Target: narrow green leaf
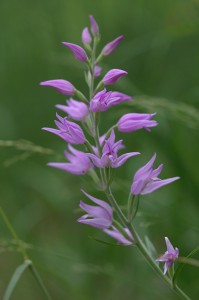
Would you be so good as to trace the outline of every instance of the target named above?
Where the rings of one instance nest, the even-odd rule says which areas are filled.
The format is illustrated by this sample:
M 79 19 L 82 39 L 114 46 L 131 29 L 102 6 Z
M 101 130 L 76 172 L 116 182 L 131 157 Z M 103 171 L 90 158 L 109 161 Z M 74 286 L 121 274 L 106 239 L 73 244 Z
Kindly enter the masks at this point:
M 157 254 L 156 250 L 153 244 L 149 238 L 147 237 L 149 236 L 145 236 L 145 240 L 146 246 L 150 254 L 153 258 L 155 258 Z
M 17 267 L 8 285 L 2 300 L 9 300 L 17 284 L 25 270 L 26 270 L 31 263 L 31 261 L 29 260 L 25 260 L 21 265 Z
M 180 262 L 191 265 L 197 267 L 199 267 L 199 260 L 193 259 L 191 258 L 179 257 L 178 260 Z
M 173 285 L 177 284 L 176 283 L 176 281 L 178 277 L 183 269 L 186 263 L 187 263 L 186 260 L 187 259 L 191 257 L 197 253 L 198 251 L 199 253 L 199 246 L 197 246 L 194 250 L 190 252 L 191 253 L 187 255 L 183 261 L 182 259 L 182 261 L 178 266 L 176 269 L 176 270 L 173 277 Z

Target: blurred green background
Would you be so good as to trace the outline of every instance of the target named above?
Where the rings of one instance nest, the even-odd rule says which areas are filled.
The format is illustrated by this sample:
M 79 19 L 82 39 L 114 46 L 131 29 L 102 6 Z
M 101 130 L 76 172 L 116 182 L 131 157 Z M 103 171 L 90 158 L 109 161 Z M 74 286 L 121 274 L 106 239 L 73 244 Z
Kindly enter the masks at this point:
M 63 161 L 64 142 L 53 136 L 39 129 L 44 126 L 52 126 L 55 115 L 54 105 L 66 101 L 64 96 L 49 88 L 40 88 L 39 81 L 62 78 L 70 81 L 87 94 L 83 76 L 84 65 L 75 60 L 69 51 L 60 44 L 61 40 L 80 44 L 81 29 L 89 25 L 88 15 L 93 14 L 99 24 L 102 37 L 100 47 L 124 33 L 125 39 L 115 52 L 103 62 L 103 73 L 112 68 L 120 68 L 129 71 L 128 77 L 115 84 L 114 88 L 134 96 L 132 104 L 121 105 L 103 114 L 101 134 L 126 111 L 157 112 L 158 127 L 150 133 L 141 131 L 125 135 L 117 135 L 123 138 L 129 151 L 140 151 L 142 156 L 133 158 L 117 172 L 113 187 L 117 200 L 125 206 L 130 184 L 135 170 L 148 160 L 156 150 L 158 155 L 157 164 L 162 162 L 166 165 L 161 178 L 179 175 L 181 180 L 150 195 L 143 197 L 136 225 L 143 238 L 147 234 L 157 248 L 157 256 L 165 251 L 164 236 L 168 236 L 175 246 L 179 247 L 181 256 L 185 256 L 199 244 L 199 218 L 198 189 L 199 177 L 198 161 L 199 142 L 198 138 L 199 120 L 199 0 L 150 0 L 97 1 L 85 0 L 34 0 L 0 0 L 0 84 L 1 90 L 0 113 L 0 193 L 1 205 L 21 239 L 28 244 L 28 252 L 48 288 L 53 299 L 87 300 L 98 299 L 110 300 L 131 299 L 140 300 L 151 299 L 178 299 L 153 272 L 136 249 L 129 247 L 119 247 L 102 244 L 90 238 L 92 236 L 111 242 L 113 241 L 97 230 L 78 224 L 76 220 L 80 214 L 77 208 L 81 196 L 80 187 L 94 195 L 103 196 L 95 188 L 87 177 L 80 178 L 46 166 L 47 161 Z M 22 261 L 2 220 L 0 222 L 0 299 L 15 269 Z M 23 299 L 34 300 L 44 299 L 42 292 L 30 273 L 25 271 L 12 297 L 13 300 Z M 193 299 L 198 299 L 199 269 L 186 265 L 178 282 Z M 24 141 L 12 144 L 4 141 L 18 141 L 26 140 L 50 150 L 41 150 Z

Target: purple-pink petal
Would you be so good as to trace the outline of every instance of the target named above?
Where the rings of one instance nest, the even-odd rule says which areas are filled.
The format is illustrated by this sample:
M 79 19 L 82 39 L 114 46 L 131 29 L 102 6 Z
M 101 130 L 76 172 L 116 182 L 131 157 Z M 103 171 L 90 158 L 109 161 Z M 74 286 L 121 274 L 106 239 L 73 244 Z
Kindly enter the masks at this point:
M 89 17 L 90 19 L 91 31 L 94 36 L 100 35 L 99 34 L 99 27 L 95 19 L 91 14 Z
M 167 245 L 167 250 L 163 255 L 156 259 L 157 262 L 165 262 L 164 267 L 164 273 L 165 275 L 168 270 L 171 265 L 172 267 L 172 265 L 177 258 L 178 258 L 179 252 L 178 248 L 174 248 L 171 243 L 167 237 L 165 237 L 166 247 Z
M 94 77 L 96 78 L 100 76 L 101 74 L 102 68 L 100 66 L 96 65 L 94 68 Z
M 57 79 L 55 80 L 51 80 L 45 81 L 40 83 L 41 86 L 49 86 L 56 89 L 56 90 L 65 95 L 71 96 L 75 93 L 75 89 L 74 87 L 69 81 L 61 79 Z
M 132 153 L 127 153 L 122 155 L 119 157 L 118 158 L 116 161 L 116 162 L 113 167 L 115 168 L 119 167 L 125 163 L 129 158 L 140 154 L 139 152 L 130 152 Z
M 85 27 L 82 32 L 82 40 L 83 44 L 90 44 L 92 41 L 92 39 L 88 29 L 88 27 Z
M 179 177 L 174 177 L 172 178 L 167 179 L 163 180 L 159 179 L 156 180 L 156 179 L 149 182 L 142 191 L 141 194 L 143 195 L 148 194 L 160 188 L 177 180 L 181 178 Z
M 121 132 L 130 132 L 141 129 L 143 128 L 147 130 L 158 125 L 159 124 L 155 121 L 150 119 L 156 114 L 146 114 L 128 113 L 130 114 L 126 114 L 120 118 L 117 125 L 118 125 L 118 130 Z
M 56 105 L 57 108 L 65 112 L 73 119 L 77 121 L 84 121 L 86 116 L 88 116 L 89 113 L 88 108 L 86 104 L 82 102 L 74 100 L 75 99 L 70 98 L 70 99 L 66 101 L 66 104 L 68 105 Z
M 133 243 L 133 238 L 130 232 L 127 228 L 124 229 L 129 237 L 129 240 L 125 237 L 114 227 L 111 228 L 113 229 L 107 229 L 103 230 L 104 232 L 113 238 L 117 240 L 120 244 L 127 245 L 132 245 Z
M 69 48 L 77 60 L 84 62 L 88 59 L 87 55 L 84 49 L 78 45 L 66 42 L 62 42 L 63 45 Z
M 56 115 L 59 120 L 60 121 L 55 120 L 55 124 L 57 125 L 58 129 L 59 130 L 52 128 L 41 128 L 44 130 L 48 131 L 57 135 L 63 139 L 67 142 L 71 144 L 83 144 L 85 141 L 85 137 L 83 132 L 80 126 L 73 122 L 68 121 L 67 118 L 63 118 L 57 114 Z
M 112 213 L 113 214 L 111 206 L 109 204 L 102 200 L 94 197 L 87 193 L 83 190 L 81 190 L 90 200 L 97 204 L 105 209 L 106 209 L 109 214 L 110 217 L 112 217 Z
M 102 80 L 102 82 L 106 85 L 110 85 L 116 82 L 122 77 L 128 74 L 126 71 L 118 69 L 113 69 L 109 71 L 108 71 Z
M 105 45 L 102 51 L 102 53 L 105 57 L 106 56 L 112 53 L 120 43 L 123 40 L 124 36 L 122 35 L 118 37 L 112 41 Z
M 94 227 L 101 229 L 104 229 L 110 226 L 109 222 L 106 221 L 108 220 L 97 218 L 91 219 L 87 219 L 88 215 L 87 215 L 80 217 L 77 221 L 80 223 L 86 224 L 91 226 Z
M 71 163 L 55 163 L 51 162 L 53 163 L 48 163 L 48 166 L 54 167 L 68 172 L 75 175 L 83 175 L 84 173 L 80 167 L 78 166 L 76 166 Z

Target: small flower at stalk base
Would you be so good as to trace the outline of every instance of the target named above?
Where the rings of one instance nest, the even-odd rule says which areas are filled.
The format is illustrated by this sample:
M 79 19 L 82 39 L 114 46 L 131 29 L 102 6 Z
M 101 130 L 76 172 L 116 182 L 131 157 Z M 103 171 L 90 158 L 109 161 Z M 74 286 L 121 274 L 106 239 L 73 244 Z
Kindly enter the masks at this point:
M 153 169 L 153 165 L 155 161 L 156 157 L 156 154 L 154 154 L 150 161 L 145 165 L 138 170 L 135 174 L 131 188 L 131 193 L 135 195 L 141 194 L 142 195 L 151 193 L 156 190 L 179 179 L 179 177 L 175 177 L 163 180 L 157 177 L 161 172 L 163 167 L 162 163 L 157 169 Z
M 113 213 L 111 206 L 109 204 L 102 200 L 95 198 L 83 191 L 82 191 L 90 200 L 94 202 L 98 206 L 92 206 L 85 203 L 81 201 L 80 204 L 80 208 L 84 210 L 87 214 L 84 215 L 77 220 L 79 222 L 85 224 L 101 229 L 106 229 L 110 227 L 112 225 Z
M 179 252 L 178 248 L 174 248 L 168 238 L 169 237 L 165 237 L 166 247 L 167 245 L 167 250 L 164 255 L 155 260 L 158 262 L 165 262 L 164 267 L 164 275 L 166 274 L 169 268 L 170 267 L 172 266 L 174 262 L 178 257 L 179 256 Z
M 67 118 L 63 118 L 57 114 L 56 115 L 59 121 L 55 120 L 55 123 L 58 129 L 50 128 L 41 128 L 56 135 L 57 135 L 67 142 L 71 144 L 81 144 L 85 143 L 86 140 L 83 132 L 80 126 L 73 122 L 68 121 Z
M 66 42 L 62 42 L 63 45 L 69 48 L 77 60 L 84 62 L 87 61 L 88 58 L 86 53 L 84 49 L 78 45 Z
M 116 82 L 122 77 L 128 74 L 126 71 L 118 69 L 113 69 L 109 71 L 108 71 L 102 80 L 102 82 L 106 85 L 110 85 L 115 83 Z
M 134 240 L 132 235 L 128 228 L 124 228 L 125 233 L 126 231 L 127 236 L 129 236 L 129 238 L 128 240 L 126 236 L 125 236 L 113 226 L 112 225 L 112 229 L 104 229 L 103 231 L 110 236 L 118 241 L 120 244 L 128 246 L 130 245 L 134 245 Z
M 153 127 L 157 126 L 159 124 L 155 121 L 150 119 L 157 113 L 150 114 L 134 113 L 130 113 L 122 116 L 117 123 L 118 129 L 121 132 L 130 132 L 138 130 L 143 128 L 144 129 L 148 131 L 150 131 L 150 128 Z
M 93 168 L 93 166 L 91 162 L 85 153 L 78 150 L 77 150 L 70 145 L 68 145 L 68 147 L 71 153 L 70 153 L 66 151 L 64 152 L 65 156 L 69 161 L 69 163 L 60 163 L 54 162 L 48 163 L 48 166 L 54 167 L 60 169 L 61 169 L 75 175 L 84 175 L 88 170 Z
M 82 102 L 74 100 L 75 99 L 70 98 L 70 99 L 66 101 L 67 106 L 65 105 L 56 105 L 57 108 L 65 112 L 69 115 L 69 117 L 77 121 L 84 121 L 86 117 L 89 113 L 88 108 L 86 104 Z
M 110 136 L 107 140 L 105 140 L 104 146 L 102 150 L 102 156 L 100 157 L 96 154 L 97 155 L 90 153 L 87 154 L 89 158 L 91 158 L 95 166 L 99 167 L 97 168 L 101 168 L 108 167 L 117 168 L 124 164 L 129 158 L 134 156 L 140 154 L 139 152 L 132 152 L 124 154 L 120 156 L 119 157 L 117 153 L 119 150 L 124 148 L 124 145 L 122 144 L 122 140 L 115 142 L 115 134 L 113 129 Z
M 112 53 L 122 40 L 123 40 L 124 36 L 122 35 L 118 37 L 111 42 L 110 42 L 106 45 L 104 47 L 102 51 L 102 55 L 105 56 L 107 56 Z
M 69 81 L 61 79 L 57 79 L 55 80 L 51 80 L 45 81 L 40 83 L 41 86 L 49 86 L 56 89 L 56 90 L 65 95 L 71 96 L 74 95 L 75 91 L 76 91 L 74 87 Z

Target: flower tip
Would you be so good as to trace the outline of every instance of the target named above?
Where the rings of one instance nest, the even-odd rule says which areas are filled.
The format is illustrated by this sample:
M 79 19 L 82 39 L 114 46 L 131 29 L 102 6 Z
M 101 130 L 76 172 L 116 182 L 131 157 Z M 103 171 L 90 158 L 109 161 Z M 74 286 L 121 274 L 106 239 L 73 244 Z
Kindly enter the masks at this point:
M 38 84 L 41 86 L 43 86 L 47 85 L 46 81 L 41 82 Z

